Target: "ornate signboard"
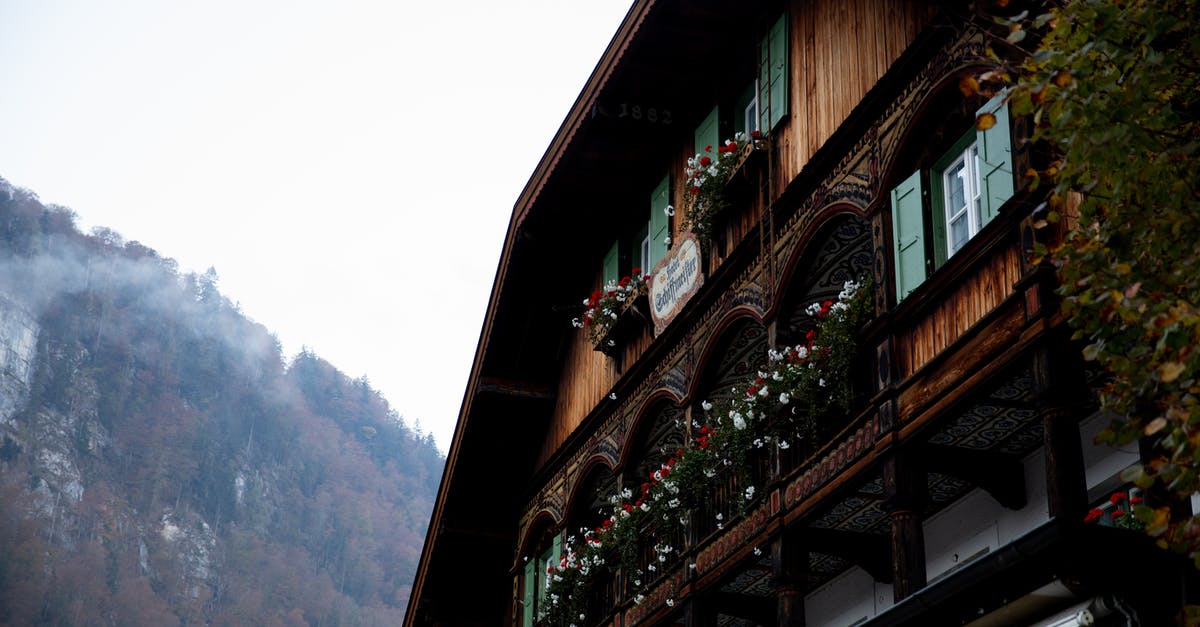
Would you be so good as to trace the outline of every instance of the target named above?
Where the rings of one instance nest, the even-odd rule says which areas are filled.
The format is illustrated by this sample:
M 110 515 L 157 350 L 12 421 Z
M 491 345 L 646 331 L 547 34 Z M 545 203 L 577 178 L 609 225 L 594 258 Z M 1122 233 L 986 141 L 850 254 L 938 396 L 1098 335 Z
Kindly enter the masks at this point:
M 660 334 L 698 290 L 703 283 L 700 247 L 693 233 L 689 232 L 680 236 L 675 247 L 658 264 L 650 281 L 649 296 L 655 336 Z

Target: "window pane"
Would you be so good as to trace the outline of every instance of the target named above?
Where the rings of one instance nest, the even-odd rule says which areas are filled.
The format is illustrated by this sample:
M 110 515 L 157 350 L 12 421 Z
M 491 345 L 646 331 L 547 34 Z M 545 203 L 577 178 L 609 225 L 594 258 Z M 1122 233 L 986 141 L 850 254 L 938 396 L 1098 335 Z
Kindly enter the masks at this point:
M 955 252 L 963 246 L 969 238 L 969 233 L 967 217 L 965 213 L 950 222 L 951 240 L 950 252 Z
M 948 170 L 946 174 L 946 181 L 948 193 L 948 209 L 947 213 L 950 217 L 956 215 L 966 207 L 966 192 L 967 178 L 966 165 L 965 161 L 959 161 Z

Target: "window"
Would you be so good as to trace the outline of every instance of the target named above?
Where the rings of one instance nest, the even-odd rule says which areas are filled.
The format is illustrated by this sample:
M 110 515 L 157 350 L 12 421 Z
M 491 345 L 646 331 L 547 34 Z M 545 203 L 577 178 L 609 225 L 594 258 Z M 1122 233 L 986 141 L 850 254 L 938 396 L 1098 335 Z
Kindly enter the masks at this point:
M 965 149 L 953 148 L 932 170 L 932 180 L 935 190 L 941 190 L 934 199 L 935 207 L 939 202 L 943 210 L 940 218 L 945 220 L 945 256 L 949 257 L 962 248 L 968 240 L 979 232 L 983 221 L 979 178 L 978 149 L 973 132 L 963 138 L 970 143 Z
M 548 568 L 557 566 L 561 556 L 561 534 L 555 533 L 546 546 L 546 541 L 541 545 L 546 547 L 535 558 L 528 561 L 524 567 L 522 605 L 522 627 L 532 627 L 536 622 L 537 616 L 544 611 L 543 605 L 549 580 Z
M 929 167 L 919 169 L 891 190 L 895 276 L 897 302 L 906 297 L 934 271 L 960 250 L 993 219 L 1015 190 L 1012 161 L 1010 127 L 1004 93 L 990 100 L 976 115 L 993 114 L 996 122 L 990 129 L 969 131 Z

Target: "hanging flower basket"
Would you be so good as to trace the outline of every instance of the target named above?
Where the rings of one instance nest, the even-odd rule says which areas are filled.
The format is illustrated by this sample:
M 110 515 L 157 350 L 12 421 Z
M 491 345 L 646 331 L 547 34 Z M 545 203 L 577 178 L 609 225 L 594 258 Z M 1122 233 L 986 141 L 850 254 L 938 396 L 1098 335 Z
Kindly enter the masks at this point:
M 690 158 L 685 169 L 685 197 L 686 215 L 684 219 L 684 229 L 693 231 L 703 246 L 711 240 L 714 219 L 731 205 L 730 186 L 745 178 L 744 174 L 759 155 L 765 154 L 766 142 L 756 130 L 749 135 L 740 132 L 717 147 L 706 146 L 703 151 Z
M 650 275 L 643 275 L 640 268 L 634 268 L 630 275 L 605 285 L 603 289 L 595 291 L 584 303 L 586 308 L 582 316 L 571 321 L 574 326 L 585 330 L 595 350 L 613 357 L 623 343 L 635 335 L 650 320 L 647 282 Z

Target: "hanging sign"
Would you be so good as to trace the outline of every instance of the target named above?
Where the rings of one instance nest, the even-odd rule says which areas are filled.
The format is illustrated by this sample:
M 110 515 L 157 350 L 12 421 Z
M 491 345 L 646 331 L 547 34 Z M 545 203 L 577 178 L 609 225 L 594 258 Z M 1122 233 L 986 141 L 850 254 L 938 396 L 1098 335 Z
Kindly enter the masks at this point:
M 683 307 L 696 293 L 703 283 L 700 247 L 694 235 L 689 232 L 680 236 L 676 244 L 670 251 L 657 265 L 650 281 L 649 296 L 656 337 L 670 323 Z

